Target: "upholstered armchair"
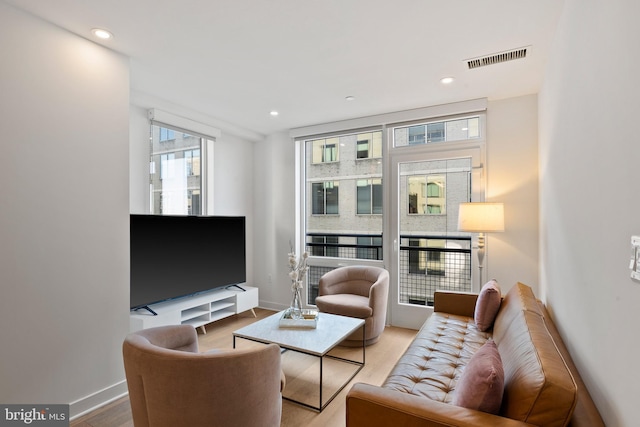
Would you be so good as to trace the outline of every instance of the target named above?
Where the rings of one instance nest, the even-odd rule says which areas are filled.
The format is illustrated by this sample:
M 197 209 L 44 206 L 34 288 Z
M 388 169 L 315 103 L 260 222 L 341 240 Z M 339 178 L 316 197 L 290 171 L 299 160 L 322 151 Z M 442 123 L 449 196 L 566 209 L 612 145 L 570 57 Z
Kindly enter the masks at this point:
M 204 353 L 198 353 L 197 332 L 189 324 L 145 329 L 128 335 L 123 344 L 123 357 L 134 423 L 135 427 L 216 426 L 280 426 L 282 405 L 282 378 L 280 348 L 274 344 L 239 350 L 216 350 Z
M 371 345 L 378 341 L 385 327 L 389 286 L 389 275 L 386 269 L 370 266 L 345 266 L 330 271 L 323 275 L 319 282 L 319 292 L 315 302 L 319 311 L 334 314 L 363 319 L 365 320 L 365 345 Z M 342 345 L 353 346 L 362 346 L 362 331 L 357 331 L 344 341 Z

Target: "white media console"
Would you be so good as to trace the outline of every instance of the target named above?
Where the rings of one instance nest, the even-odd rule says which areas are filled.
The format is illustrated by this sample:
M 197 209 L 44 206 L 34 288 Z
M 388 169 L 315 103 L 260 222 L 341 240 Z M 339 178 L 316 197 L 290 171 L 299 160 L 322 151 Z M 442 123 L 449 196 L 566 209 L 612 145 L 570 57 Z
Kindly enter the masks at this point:
M 206 333 L 204 325 L 250 309 L 255 317 L 254 308 L 258 306 L 259 297 L 258 288 L 243 285 L 243 291 L 235 287 L 223 288 L 210 291 L 191 296 L 163 302 L 149 306 L 157 315 L 143 309 L 130 313 L 130 332 L 153 327 L 169 325 L 190 324 Z

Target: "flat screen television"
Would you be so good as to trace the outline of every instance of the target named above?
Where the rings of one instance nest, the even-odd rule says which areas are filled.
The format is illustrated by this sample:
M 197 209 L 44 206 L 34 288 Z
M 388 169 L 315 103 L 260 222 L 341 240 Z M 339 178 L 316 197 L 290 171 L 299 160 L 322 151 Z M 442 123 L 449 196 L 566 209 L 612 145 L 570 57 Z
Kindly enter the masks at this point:
M 130 310 L 145 308 L 153 312 L 149 305 L 168 300 L 183 297 L 222 287 L 241 286 L 246 280 L 245 217 L 217 216 L 184 216 L 131 214 L 130 220 Z

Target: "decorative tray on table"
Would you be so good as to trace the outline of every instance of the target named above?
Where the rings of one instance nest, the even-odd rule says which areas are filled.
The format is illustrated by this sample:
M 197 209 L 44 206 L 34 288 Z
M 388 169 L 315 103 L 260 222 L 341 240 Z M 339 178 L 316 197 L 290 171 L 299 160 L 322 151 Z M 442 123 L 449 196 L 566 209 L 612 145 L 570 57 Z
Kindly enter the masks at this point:
M 291 318 L 289 311 L 285 310 L 279 322 L 279 326 L 283 328 L 299 328 L 314 329 L 316 328 L 319 316 L 318 311 L 314 309 L 302 309 L 302 319 L 297 319 Z

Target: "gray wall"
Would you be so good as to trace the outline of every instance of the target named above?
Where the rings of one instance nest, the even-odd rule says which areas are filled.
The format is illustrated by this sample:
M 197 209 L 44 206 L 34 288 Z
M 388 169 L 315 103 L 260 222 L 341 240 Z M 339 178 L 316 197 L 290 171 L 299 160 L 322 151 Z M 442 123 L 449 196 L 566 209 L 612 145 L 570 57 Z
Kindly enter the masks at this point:
M 637 83 L 640 61 L 637 56 L 640 28 L 637 24 L 640 6 L 636 0 L 597 1 L 593 0 L 566 0 L 540 97 L 540 241 L 541 281 L 546 301 L 593 396 L 609 427 L 638 425 L 640 407 L 637 403 L 640 392 L 640 373 L 636 366 L 640 347 L 638 339 L 638 308 L 640 304 L 640 284 L 629 278 L 630 237 L 640 234 L 638 175 L 640 156 L 637 125 L 639 109 L 640 87 Z
M 129 144 L 128 140 L 129 66 L 127 59 L 0 2 L 0 125 L 0 276 L 0 403 L 73 403 L 71 413 L 75 414 L 126 391 L 120 345 L 128 329 L 128 228 Z

